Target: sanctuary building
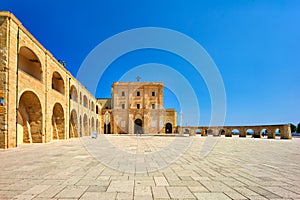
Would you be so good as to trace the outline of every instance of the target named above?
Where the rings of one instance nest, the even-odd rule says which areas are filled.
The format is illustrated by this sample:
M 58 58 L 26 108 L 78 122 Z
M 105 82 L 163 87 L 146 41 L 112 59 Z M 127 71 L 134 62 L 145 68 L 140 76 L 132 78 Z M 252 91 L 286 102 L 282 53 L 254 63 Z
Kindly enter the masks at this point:
M 160 82 L 115 82 L 112 86 L 111 98 L 107 99 L 98 99 L 97 102 L 102 108 L 101 112 L 103 128 L 102 132 L 106 134 L 114 133 L 115 134 L 141 134 L 146 133 L 150 134 L 167 133 L 177 133 L 177 114 L 175 109 L 164 109 L 164 85 Z

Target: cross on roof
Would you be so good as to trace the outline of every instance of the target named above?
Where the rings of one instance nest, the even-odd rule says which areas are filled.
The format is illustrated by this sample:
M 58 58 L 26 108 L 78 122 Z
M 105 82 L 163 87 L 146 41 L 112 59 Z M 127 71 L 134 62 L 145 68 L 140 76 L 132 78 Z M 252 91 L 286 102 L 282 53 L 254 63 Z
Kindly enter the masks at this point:
M 140 76 L 137 76 L 136 79 L 138 82 L 142 79 L 141 78 Z

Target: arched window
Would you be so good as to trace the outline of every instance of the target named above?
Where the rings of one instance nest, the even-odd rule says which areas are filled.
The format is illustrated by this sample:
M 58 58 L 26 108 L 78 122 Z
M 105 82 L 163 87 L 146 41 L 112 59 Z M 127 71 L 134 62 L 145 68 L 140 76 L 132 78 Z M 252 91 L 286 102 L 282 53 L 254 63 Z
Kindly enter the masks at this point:
M 61 75 L 57 72 L 54 72 L 52 76 L 52 89 L 53 89 L 61 93 L 62 94 L 64 94 L 64 82 Z
M 18 56 L 18 69 L 22 70 L 22 71 L 40 81 L 42 81 L 42 67 L 39 59 L 33 51 L 26 47 L 21 47 Z
M 70 91 L 70 99 L 71 99 L 76 102 L 78 102 L 78 96 L 76 87 L 73 85 L 72 84 Z
M 84 95 L 83 99 L 83 103 L 84 107 L 88 108 L 88 100 L 86 95 Z

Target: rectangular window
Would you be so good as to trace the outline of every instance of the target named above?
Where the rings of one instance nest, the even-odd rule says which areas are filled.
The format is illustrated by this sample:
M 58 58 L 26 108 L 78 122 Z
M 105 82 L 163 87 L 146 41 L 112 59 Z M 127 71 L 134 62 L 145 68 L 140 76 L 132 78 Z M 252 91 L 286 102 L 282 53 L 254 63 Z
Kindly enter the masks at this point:
M 137 109 L 140 109 L 140 104 L 137 104 Z
M 152 104 L 152 109 L 155 109 L 155 104 Z
M 125 109 L 125 104 L 122 104 L 122 109 Z
M 155 128 L 156 126 L 156 121 L 152 121 L 152 127 Z
M 137 91 L 137 96 L 140 96 L 140 91 Z
M 122 91 L 122 96 L 125 96 L 125 91 Z
M 152 96 L 155 96 L 155 91 L 152 91 Z

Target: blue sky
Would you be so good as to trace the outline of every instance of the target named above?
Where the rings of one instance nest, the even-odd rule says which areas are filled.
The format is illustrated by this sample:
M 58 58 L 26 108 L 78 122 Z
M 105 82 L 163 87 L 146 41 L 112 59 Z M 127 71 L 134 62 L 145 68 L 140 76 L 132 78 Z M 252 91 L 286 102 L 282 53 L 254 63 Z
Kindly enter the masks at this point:
M 55 0 L 35 1 L 31 0 L 25 1 L 18 0 L 16 1 L 0 0 L 0 9 L 11 11 L 23 24 L 55 57 L 66 61 L 68 70 L 75 76 L 85 58 L 96 46 L 110 37 L 121 32 L 135 28 L 148 27 L 159 27 L 171 29 L 182 33 L 194 39 L 206 50 L 218 68 L 224 83 L 226 94 L 226 125 L 293 123 L 297 124 L 300 120 L 300 86 L 299 82 L 300 66 L 300 2 L 295 0 L 287 1 L 245 1 L 155 1 L 98 1 L 94 0 L 80 1 L 61 1 Z M 119 80 L 127 72 L 135 67 L 148 63 L 160 63 L 172 67 L 189 80 L 196 94 L 200 109 L 200 124 L 205 125 L 209 123 L 211 115 L 211 99 L 206 85 L 201 76 L 195 72 L 187 61 L 171 53 L 154 49 L 145 49 L 131 52 L 118 58 L 108 67 L 98 84 L 96 97 L 109 97 L 112 83 Z M 165 107 L 175 107 L 179 112 L 181 107 L 176 95 L 166 88 L 165 97 Z M 184 124 L 195 125 L 193 113 L 184 113 Z M 153 77 L 157 76 L 153 72 Z

